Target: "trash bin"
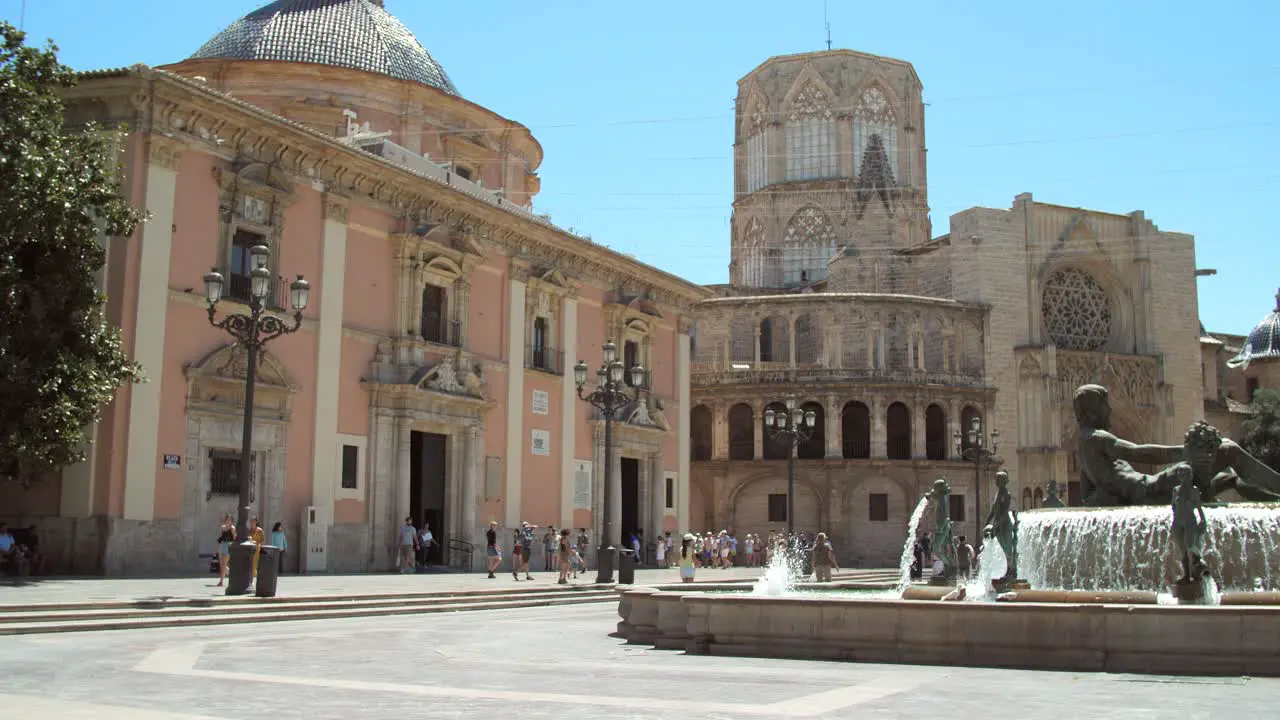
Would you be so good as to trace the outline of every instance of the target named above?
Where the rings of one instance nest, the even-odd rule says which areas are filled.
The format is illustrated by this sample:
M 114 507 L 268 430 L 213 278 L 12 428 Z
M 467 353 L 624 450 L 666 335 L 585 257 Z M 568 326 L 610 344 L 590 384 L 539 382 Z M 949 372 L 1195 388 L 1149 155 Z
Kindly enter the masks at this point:
M 635 583 L 635 553 L 633 549 L 626 548 L 618 549 L 618 584 L 631 585 Z
M 255 588 L 255 596 L 264 598 L 275 597 L 277 590 L 279 571 L 279 558 L 280 548 L 269 545 L 262 545 L 258 560 L 258 569 Z

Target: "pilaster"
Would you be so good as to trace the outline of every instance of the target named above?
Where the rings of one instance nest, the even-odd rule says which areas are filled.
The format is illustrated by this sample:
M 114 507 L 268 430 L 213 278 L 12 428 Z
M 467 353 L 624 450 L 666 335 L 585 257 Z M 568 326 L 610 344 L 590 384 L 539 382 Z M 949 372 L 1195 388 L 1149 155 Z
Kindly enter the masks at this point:
M 159 427 L 161 419 L 161 397 L 172 239 L 174 223 L 177 178 L 182 146 L 164 137 L 149 134 L 144 210 L 151 217 L 142 225 L 137 264 L 132 274 L 137 287 L 136 314 L 134 319 L 132 356 L 152 379 L 152 382 L 131 385 L 122 517 L 130 520 L 151 521 L 155 513 L 156 476 L 159 463 Z
M 690 381 L 691 340 L 689 333 L 692 324 L 688 318 L 682 318 L 679 322 L 679 333 L 677 337 L 677 400 L 680 411 L 680 422 L 676 428 L 678 452 L 678 473 L 676 483 L 676 529 L 681 532 L 689 526 L 689 513 L 691 474 L 691 413 L 692 407 Z
M 526 275 L 513 265 L 513 273 L 509 282 L 508 298 L 507 361 L 508 370 L 507 377 L 505 479 L 505 525 L 510 528 L 518 526 L 521 521 L 522 509 L 522 464 L 524 444 L 523 414 L 524 408 L 524 374 L 523 361 L 525 338 Z

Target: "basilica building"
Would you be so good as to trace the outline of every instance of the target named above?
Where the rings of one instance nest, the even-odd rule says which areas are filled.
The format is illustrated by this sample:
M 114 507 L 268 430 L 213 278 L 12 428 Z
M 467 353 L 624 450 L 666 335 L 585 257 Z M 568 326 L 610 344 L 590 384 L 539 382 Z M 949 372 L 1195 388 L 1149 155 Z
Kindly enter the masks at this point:
M 786 526 L 786 460 L 793 444 L 775 437 L 764 418 L 792 404 L 817 416 L 812 434 L 796 446 L 797 490 L 792 510 L 797 531 L 830 533 L 845 565 L 896 566 L 909 516 L 934 479 L 945 477 L 952 484 L 952 517 L 972 540 L 993 497 L 995 470 L 1007 470 L 1018 507 L 1037 508 L 1051 479 L 1064 489 L 1063 501 L 1080 502 L 1071 396 L 1078 385 L 1096 381 L 1111 388 L 1116 433 L 1136 442 L 1178 442 L 1185 427 L 1203 417 L 1202 352 L 1198 319 L 1194 238 L 1161 229 L 1140 211 L 1124 214 L 1061 206 L 1020 194 L 1004 207 L 976 207 L 957 213 L 940 232 L 930 226 L 924 107 L 921 82 L 911 63 L 844 50 L 772 57 L 738 81 L 730 283 L 712 288 L 716 296 L 697 304 L 691 373 L 692 527 L 758 534 Z
M 610 340 L 620 361 L 646 369 L 614 429 L 615 510 L 623 529 L 673 530 L 688 523 L 688 411 L 691 305 L 709 291 L 558 227 L 533 209 L 544 150 L 526 127 L 470 100 L 409 29 L 376 0 L 276 0 L 240 18 L 175 65 L 90 71 L 65 96 L 67 123 L 126 131 L 118 148 L 122 193 L 150 218 L 129 238 L 102 238 L 109 259 L 102 280 L 108 320 L 121 330 L 124 349 L 143 366 L 148 382 L 120 388 L 96 428 L 87 460 L 27 489 L 0 484 L 0 519 L 15 527 L 36 526 L 51 573 L 121 575 L 206 573 L 224 515 L 236 515 L 241 484 L 250 483 L 251 512 L 268 527 L 280 521 L 289 539 L 287 570 L 349 572 L 393 568 L 404 518 L 434 531 L 429 564 L 484 567 L 484 527 L 496 522 L 505 544 L 521 522 L 587 529 L 598 539 L 606 468 L 601 415 L 578 398 L 572 365 L 587 361 L 592 388 Z M 210 320 L 245 311 L 255 300 L 295 331 L 268 343 L 255 375 L 251 457 L 242 465 L 246 352 Z M 211 267 L 225 278 L 221 299 L 211 315 L 205 277 Z M 297 275 L 310 281 L 309 303 L 290 291 Z

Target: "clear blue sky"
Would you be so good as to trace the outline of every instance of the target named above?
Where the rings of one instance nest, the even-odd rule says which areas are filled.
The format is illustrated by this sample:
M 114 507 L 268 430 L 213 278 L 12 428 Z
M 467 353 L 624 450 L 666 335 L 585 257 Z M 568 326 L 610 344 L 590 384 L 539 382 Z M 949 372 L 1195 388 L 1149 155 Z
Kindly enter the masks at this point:
M 1273 53 L 1280 16 L 1279 2 L 976 2 L 829 2 L 834 45 L 911 61 L 924 83 L 930 200 L 935 235 L 946 232 L 950 215 L 973 205 L 1007 208 L 1016 194 L 1027 190 L 1043 201 L 1121 213 L 1141 209 L 1162 228 L 1195 234 L 1199 266 L 1220 271 L 1199 281 L 1202 320 L 1212 330 L 1244 333 L 1272 307 L 1280 278 L 1280 239 L 1267 214 L 1280 190 L 1280 62 Z M 699 283 L 727 280 L 734 100 L 737 79 L 769 56 L 824 48 L 823 0 L 776 2 L 714 0 L 628 3 L 386 0 L 444 66 L 464 96 L 530 127 L 546 149 L 538 207 L 594 239 Z M 79 69 L 176 62 L 263 0 L 27 0 L 25 27 L 36 39 L 52 38 L 61 46 L 63 61 Z M 22 0 L 0 0 L 0 17 L 18 22 Z

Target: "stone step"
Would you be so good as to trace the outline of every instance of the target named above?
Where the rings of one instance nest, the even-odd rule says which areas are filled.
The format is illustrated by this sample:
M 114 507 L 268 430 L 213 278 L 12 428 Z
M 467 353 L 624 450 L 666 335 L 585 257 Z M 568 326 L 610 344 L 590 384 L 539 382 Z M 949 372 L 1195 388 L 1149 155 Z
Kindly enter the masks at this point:
M 401 615 L 554 606 L 609 602 L 616 602 L 617 595 L 611 591 L 585 594 L 565 593 L 557 595 L 539 593 L 537 597 L 519 597 L 482 603 L 468 602 L 381 606 L 335 607 L 317 610 L 275 611 L 242 612 L 205 614 L 181 613 L 163 616 L 147 615 L 129 618 L 0 623 L 0 635 L 19 635 L 198 626 L 255 622 L 273 622 Z
M 204 605 L 172 605 L 150 608 L 133 605 L 107 608 L 65 609 L 31 609 L 16 611 L 0 611 L 0 626 L 17 623 L 169 617 L 191 617 L 224 614 L 248 614 L 270 612 L 289 612 L 398 607 L 421 607 L 439 604 L 458 604 L 481 605 L 520 600 L 616 597 L 612 589 L 563 590 L 549 588 L 538 591 L 493 592 L 481 595 L 468 595 L 459 593 L 381 597 L 351 597 L 340 599 L 290 598 L 256 599 L 260 602 L 223 602 Z
M 404 592 L 362 593 L 350 593 L 319 595 L 289 595 L 287 581 L 281 583 L 281 595 L 270 598 L 258 598 L 251 593 L 240 596 L 215 595 L 199 597 L 179 597 L 171 596 L 149 597 L 127 600 L 108 600 L 77 602 L 60 602 L 23 605 L 11 603 L 0 603 L 0 615 L 25 612 L 41 612 L 128 609 L 142 609 L 151 610 L 179 607 L 223 607 L 239 605 L 261 606 L 266 604 L 295 602 L 344 603 L 356 600 L 425 600 L 435 598 L 479 598 L 524 593 L 602 591 L 611 590 L 612 585 L 579 584 L 566 587 L 556 585 L 554 579 L 539 586 L 528 581 L 518 586 L 509 583 L 502 585 L 500 576 L 495 586 L 486 588 Z

